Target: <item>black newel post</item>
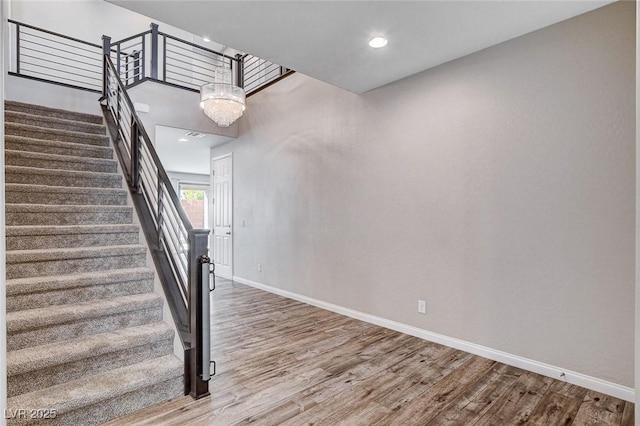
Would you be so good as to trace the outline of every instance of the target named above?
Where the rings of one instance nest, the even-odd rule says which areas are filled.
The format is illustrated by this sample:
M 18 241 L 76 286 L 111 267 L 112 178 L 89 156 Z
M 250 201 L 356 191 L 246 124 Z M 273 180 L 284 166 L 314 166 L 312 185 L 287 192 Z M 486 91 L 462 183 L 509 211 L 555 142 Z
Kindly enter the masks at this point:
M 237 54 L 236 56 L 237 66 L 236 70 L 237 74 L 237 86 L 244 88 L 244 59 L 245 55 Z
M 103 48 L 103 57 L 110 57 L 111 43 L 111 37 L 104 35 L 102 36 Z M 107 63 L 105 59 L 103 58 L 103 96 L 106 100 L 107 96 L 107 77 L 108 79 Z
M 191 346 L 188 355 L 190 364 L 189 369 L 190 395 L 196 399 L 209 395 L 208 383 L 209 377 L 202 377 L 209 369 L 203 367 L 203 359 L 208 361 L 210 352 L 209 337 L 209 312 L 203 312 L 203 307 L 209 307 L 209 291 L 205 292 L 203 283 L 205 279 L 207 289 L 209 276 L 203 276 L 202 267 L 202 256 L 207 257 L 208 247 L 208 238 L 209 230 L 203 229 L 189 230 L 189 251 L 188 255 L 189 263 L 189 298 Z M 203 355 L 205 350 L 208 355 Z M 205 337 L 203 330 L 207 333 Z M 207 301 L 202 300 L 206 297 Z
M 151 29 L 151 78 L 157 80 L 158 78 L 158 24 L 152 23 L 150 24 Z
M 21 63 L 20 52 L 21 48 L 20 46 L 21 40 L 20 36 L 21 32 L 21 28 L 19 24 L 17 22 L 16 24 L 16 73 L 20 75 L 20 69 Z

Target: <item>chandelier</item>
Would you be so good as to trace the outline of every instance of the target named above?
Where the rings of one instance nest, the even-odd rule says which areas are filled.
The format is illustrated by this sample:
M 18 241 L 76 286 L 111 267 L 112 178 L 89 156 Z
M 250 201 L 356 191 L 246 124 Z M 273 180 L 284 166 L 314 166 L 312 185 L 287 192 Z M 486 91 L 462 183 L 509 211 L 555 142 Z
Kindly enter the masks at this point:
M 231 70 L 228 68 L 217 68 L 213 83 L 206 84 L 201 87 L 201 105 L 206 115 L 220 127 L 228 127 L 240 117 L 241 117 L 245 109 L 245 92 L 241 87 L 233 85 L 231 77 Z

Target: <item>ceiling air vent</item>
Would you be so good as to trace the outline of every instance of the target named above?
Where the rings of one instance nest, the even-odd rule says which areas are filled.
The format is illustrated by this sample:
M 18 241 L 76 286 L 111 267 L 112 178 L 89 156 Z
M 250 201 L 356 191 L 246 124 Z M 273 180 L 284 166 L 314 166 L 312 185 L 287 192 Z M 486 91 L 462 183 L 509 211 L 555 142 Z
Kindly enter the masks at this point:
M 205 137 L 205 134 L 193 131 L 188 131 L 190 132 L 185 133 L 185 136 L 190 137 L 197 138 L 201 138 Z

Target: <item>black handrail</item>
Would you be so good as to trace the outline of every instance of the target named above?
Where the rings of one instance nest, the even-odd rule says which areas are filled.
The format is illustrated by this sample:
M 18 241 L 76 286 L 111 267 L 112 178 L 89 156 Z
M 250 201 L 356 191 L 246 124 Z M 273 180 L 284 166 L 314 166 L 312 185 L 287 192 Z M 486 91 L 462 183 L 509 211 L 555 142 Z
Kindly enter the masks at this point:
M 204 269 L 209 270 L 210 261 L 207 255 L 209 230 L 193 229 L 150 139 L 136 112 L 118 71 L 110 57 L 111 49 L 107 39 L 103 48 L 104 54 L 103 111 L 122 167 L 126 176 L 135 206 L 161 282 L 184 349 L 185 367 L 185 392 L 197 398 L 208 395 L 209 357 L 202 354 L 209 354 L 209 330 L 208 293 L 203 290 L 208 287 L 210 272 L 205 278 Z
M 183 40 L 171 35 L 162 32 L 158 32 L 158 35 L 164 36 L 168 38 L 179 42 L 214 54 L 220 56 L 224 57 L 232 61 L 238 60 L 234 57 L 229 56 L 225 54 L 205 47 L 189 41 Z
M 14 24 L 27 28 L 33 29 L 47 34 L 52 35 L 59 37 L 79 43 L 94 47 L 99 49 L 103 49 L 101 45 L 92 43 L 59 33 L 33 26 L 22 22 L 16 21 L 12 19 L 7 19 L 8 22 Z
M 138 34 L 124 38 L 124 39 L 117 41 L 111 43 L 114 45 L 119 44 L 126 43 L 126 42 L 136 38 L 145 36 L 149 34 L 151 34 L 151 30 L 147 30 Z

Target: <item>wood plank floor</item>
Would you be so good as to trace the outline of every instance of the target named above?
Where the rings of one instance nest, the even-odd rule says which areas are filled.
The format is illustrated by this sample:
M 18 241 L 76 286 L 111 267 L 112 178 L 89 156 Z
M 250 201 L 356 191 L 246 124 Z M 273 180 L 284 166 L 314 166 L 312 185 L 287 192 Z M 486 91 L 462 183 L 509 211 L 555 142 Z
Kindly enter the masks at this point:
M 571 425 L 634 425 L 633 404 L 595 392 L 393 331 L 372 325 L 226 280 L 218 279 L 212 307 L 212 357 L 217 363 L 217 374 L 210 383 L 211 396 L 197 401 L 182 397 L 112 421 L 109 425 L 311 425 Z

